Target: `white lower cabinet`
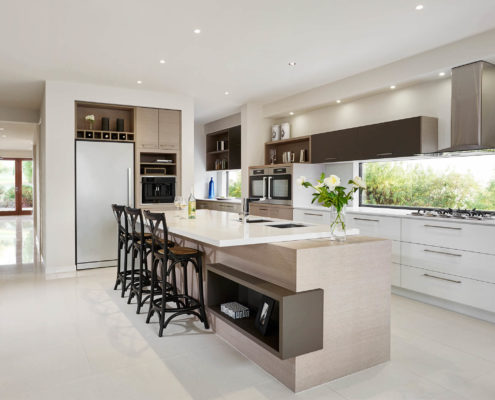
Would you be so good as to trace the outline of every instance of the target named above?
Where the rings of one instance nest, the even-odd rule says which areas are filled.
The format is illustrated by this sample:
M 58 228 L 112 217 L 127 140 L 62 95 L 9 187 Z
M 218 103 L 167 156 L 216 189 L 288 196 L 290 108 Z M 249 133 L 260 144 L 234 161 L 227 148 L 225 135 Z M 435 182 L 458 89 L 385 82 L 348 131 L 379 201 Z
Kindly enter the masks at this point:
M 495 285 L 490 283 L 483 282 L 471 279 L 410 266 L 401 265 L 401 286 L 406 289 L 422 293 L 439 298 L 459 303 L 491 312 L 495 312 Z
M 394 263 L 392 263 L 392 279 L 391 281 L 393 286 L 401 287 L 401 268 L 400 264 Z
M 490 283 L 495 283 L 495 256 L 492 255 L 432 246 L 402 242 L 401 247 L 401 264 L 404 265 L 428 269 L 434 271 L 487 282 Z
M 377 237 L 400 241 L 401 239 L 401 218 L 378 216 L 354 213 L 348 213 L 346 217 L 348 227 L 360 229 L 360 234 L 367 236 Z
M 331 221 L 330 211 L 321 210 L 301 209 L 293 209 L 293 220 L 296 221 L 317 224 L 326 225 L 330 225 Z

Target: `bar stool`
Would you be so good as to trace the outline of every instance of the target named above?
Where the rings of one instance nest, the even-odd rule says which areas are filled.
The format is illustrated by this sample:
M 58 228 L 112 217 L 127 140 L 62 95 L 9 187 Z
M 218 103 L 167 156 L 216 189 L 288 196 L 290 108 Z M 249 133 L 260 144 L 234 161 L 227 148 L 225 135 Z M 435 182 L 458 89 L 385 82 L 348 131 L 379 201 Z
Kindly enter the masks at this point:
M 128 254 L 131 248 L 130 242 L 132 238 L 128 231 L 128 225 L 127 216 L 125 213 L 125 206 L 122 205 L 112 204 L 112 209 L 117 221 L 118 229 L 118 242 L 117 249 L 118 253 L 117 258 L 117 272 L 116 281 L 114 287 L 116 291 L 120 283 L 121 287 L 121 297 L 124 297 L 125 293 L 129 286 L 127 280 L 131 281 L 131 271 L 127 269 L 128 263 Z M 122 257 L 121 255 L 123 249 L 124 251 L 124 255 L 123 266 L 122 263 Z
M 145 216 L 149 223 L 152 236 L 152 245 L 153 261 L 151 275 L 152 282 L 158 281 L 162 292 L 150 291 L 150 303 L 146 323 L 149 323 L 152 316 L 156 312 L 159 318 L 159 336 L 163 336 L 163 331 L 172 319 L 182 314 L 195 315 L 204 323 L 205 329 L 210 329 L 205 310 L 202 273 L 202 253 L 195 249 L 178 246 L 163 248 L 160 244 L 169 236 L 164 213 L 145 212 Z M 192 264 L 197 276 L 199 299 L 192 297 L 188 291 L 188 263 Z M 183 291 L 179 294 L 176 282 L 175 268 L 178 263 L 183 269 Z M 166 313 L 173 314 L 165 320 Z M 166 303 L 176 303 L 174 307 Z M 160 276 L 158 276 L 158 267 L 160 267 Z
M 146 240 L 151 238 L 151 233 L 145 232 L 145 227 L 143 217 L 142 210 L 138 208 L 125 207 L 125 212 L 128 218 L 128 224 L 131 229 L 131 279 L 129 299 L 127 303 L 130 304 L 135 295 L 137 302 L 137 308 L 136 313 L 139 314 L 142 307 L 149 297 L 150 289 L 150 274 L 147 265 L 147 258 L 151 251 L 151 246 Z M 136 258 L 138 261 L 138 268 L 136 271 Z M 146 295 L 143 299 L 143 294 Z

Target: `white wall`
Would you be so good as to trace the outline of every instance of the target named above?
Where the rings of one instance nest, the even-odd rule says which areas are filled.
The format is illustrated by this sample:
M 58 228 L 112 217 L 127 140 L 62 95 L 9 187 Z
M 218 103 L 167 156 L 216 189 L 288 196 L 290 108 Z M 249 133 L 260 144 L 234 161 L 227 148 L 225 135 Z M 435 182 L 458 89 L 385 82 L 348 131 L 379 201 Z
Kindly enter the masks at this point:
M 194 129 L 194 190 L 196 198 L 202 198 L 207 197 L 208 191 L 207 187 L 206 164 L 206 137 L 204 131 L 204 125 L 200 124 L 195 124 Z
M 241 156 L 242 178 L 241 192 L 242 197 L 248 197 L 249 193 L 249 185 L 248 166 L 264 165 L 264 143 L 270 139 L 271 135 L 271 121 L 263 117 L 262 105 L 257 103 L 249 103 L 242 106 L 241 113 L 241 147 L 242 151 Z
M 190 189 L 194 184 L 194 114 L 193 99 L 184 95 L 92 85 L 68 82 L 47 81 L 45 86 L 44 103 L 42 107 L 43 120 L 41 130 L 42 146 L 44 161 L 41 171 L 43 209 L 42 218 L 43 254 L 46 273 L 54 272 L 71 271 L 75 270 L 75 205 L 74 151 L 75 101 L 83 101 L 160 108 L 177 109 L 182 110 L 182 153 L 181 162 L 183 195 L 188 194 Z
M 237 114 L 230 115 L 226 117 L 204 124 L 204 133 L 206 134 L 222 130 L 240 125 L 241 125 L 241 113 L 235 113 Z
M 439 79 L 438 80 L 424 83 L 359 99 L 352 102 L 332 105 L 289 117 L 271 120 L 274 124 L 287 121 L 291 122 L 291 136 L 295 137 L 377 123 L 417 116 L 430 116 L 439 118 L 439 147 L 444 148 L 450 146 L 450 129 L 451 79 Z
M 40 111 L 36 109 L 37 110 L 30 109 L 9 107 L 1 106 L 0 109 L 0 121 L 19 122 L 38 123 L 40 119 Z
M 32 151 L 22 150 L 6 150 L 0 149 L 0 157 L 11 158 L 30 158 L 34 155 Z

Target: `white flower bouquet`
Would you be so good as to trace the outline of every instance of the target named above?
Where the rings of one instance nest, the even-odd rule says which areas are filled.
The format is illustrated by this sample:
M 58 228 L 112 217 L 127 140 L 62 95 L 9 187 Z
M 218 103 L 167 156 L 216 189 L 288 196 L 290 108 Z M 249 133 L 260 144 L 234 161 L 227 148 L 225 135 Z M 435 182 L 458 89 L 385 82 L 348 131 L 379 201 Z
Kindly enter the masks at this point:
M 353 199 L 353 194 L 358 190 L 367 188 L 361 177 L 357 176 L 347 182 L 351 187 L 347 192 L 345 187 L 341 185 L 341 179 L 335 175 L 331 175 L 326 178 L 323 172 L 321 176 L 314 185 L 303 176 L 297 179 L 297 183 L 307 188 L 312 188 L 316 191 L 313 195 L 312 203 L 317 202 L 323 206 L 329 208 L 333 207 L 336 215 L 334 217 L 330 227 L 332 234 L 334 234 L 336 228 L 338 228 L 344 232 L 344 240 L 345 238 L 345 221 L 342 214 L 345 206 Z
M 93 124 L 95 121 L 95 116 L 93 115 L 86 115 L 85 118 L 85 120 L 89 122 L 90 129 L 93 129 Z

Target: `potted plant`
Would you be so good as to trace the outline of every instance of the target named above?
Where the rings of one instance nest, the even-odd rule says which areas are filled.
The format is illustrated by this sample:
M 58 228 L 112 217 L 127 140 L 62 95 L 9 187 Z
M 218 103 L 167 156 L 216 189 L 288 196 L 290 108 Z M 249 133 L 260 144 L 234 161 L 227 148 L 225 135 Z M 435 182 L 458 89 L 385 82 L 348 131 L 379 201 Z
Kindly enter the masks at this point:
M 345 209 L 347 205 L 353 198 L 353 194 L 361 188 L 366 188 L 365 184 L 361 177 L 357 176 L 347 182 L 352 186 L 347 192 L 345 187 L 341 186 L 341 179 L 335 175 L 331 175 L 326 178 L 323 172 L 321 176 L 314 185 L 303 176 L 297 179 L 297 183 L 307 188 L 312 188 L 316 191 L 313 194 L 312 204 L 317 202 L 323 206 L 331 209 L 331 223 L 330 228 L 332 239 L 342 240 L 346 240 Z

